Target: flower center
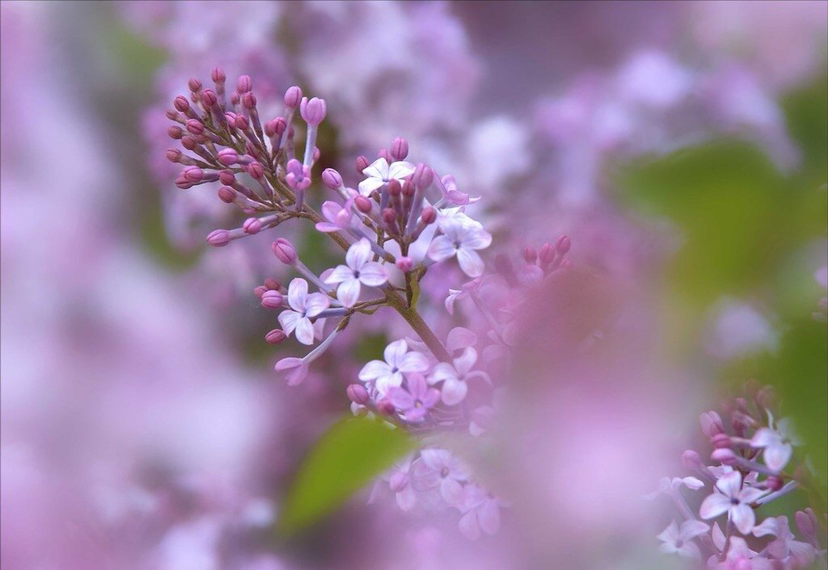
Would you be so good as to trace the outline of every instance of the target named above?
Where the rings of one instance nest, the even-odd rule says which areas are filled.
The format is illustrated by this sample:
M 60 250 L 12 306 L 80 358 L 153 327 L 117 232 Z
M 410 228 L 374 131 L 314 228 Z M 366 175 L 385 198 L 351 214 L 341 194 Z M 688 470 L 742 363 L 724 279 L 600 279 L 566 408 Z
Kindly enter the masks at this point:
M 449 469 L 447 467 L 443 467 L 445 468 L 442 468 L 440 474 L 443 478 L 447 477 L 449 473 Z

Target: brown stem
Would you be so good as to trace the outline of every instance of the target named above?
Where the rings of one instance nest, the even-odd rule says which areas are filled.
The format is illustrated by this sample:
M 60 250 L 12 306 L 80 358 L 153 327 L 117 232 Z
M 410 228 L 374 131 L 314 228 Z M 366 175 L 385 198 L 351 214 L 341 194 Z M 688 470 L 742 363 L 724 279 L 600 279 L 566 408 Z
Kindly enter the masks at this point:
M 388 305 L 396 310 L 416 332 L 438 360 L 442 362 L 451 362 L 451 357 L 447 350 L 421 317 L 416 308 L 409 307 L 405 301 L 400 295 L 393 291 L 387 291 Z

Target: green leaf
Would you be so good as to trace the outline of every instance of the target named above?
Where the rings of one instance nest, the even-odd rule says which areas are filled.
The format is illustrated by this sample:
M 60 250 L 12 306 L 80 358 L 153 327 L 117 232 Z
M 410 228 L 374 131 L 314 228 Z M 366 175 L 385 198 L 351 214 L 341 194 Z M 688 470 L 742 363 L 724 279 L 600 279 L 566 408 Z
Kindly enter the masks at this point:
M 338 422 L 327 431 L 309 452 L 302 463 L 288 492 L 277 530 L 284 536 L 293 534 L 318 521 L 335 510 L 354 494 L 413 449 L 414 441 L 404 432 L 380 421 L 364 418 L 348 418 Z

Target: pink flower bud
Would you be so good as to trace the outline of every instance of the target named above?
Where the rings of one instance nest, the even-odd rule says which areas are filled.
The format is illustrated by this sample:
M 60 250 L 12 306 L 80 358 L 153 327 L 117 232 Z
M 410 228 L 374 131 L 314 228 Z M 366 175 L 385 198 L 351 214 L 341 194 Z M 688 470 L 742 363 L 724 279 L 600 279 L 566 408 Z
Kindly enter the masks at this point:
M 189 119 L 186 124 L 186 127 L 189 132 L 196 135 L 201 135 L 204 131 L 204 126 L 202 122 L 198 120 L 194 119 Z
M 189 89 L 193 92 L 197 92 L 201 90 L 202 88 L 202 84 L 198 79 L 192 78 L 188 80 L 188 85 Z
M 253 83 L 251 77 L 248 75 L 243 75 L 238 78 L 237 83 L 237 90 L 239 94 L 243 94 L 251 91 L 253 87 Z
M 366 389 L 363 385 L 354 383 L 348 386 L 346 390 L 346 393 L 349 399 L 353 402 L 360 405 L 365 405 L 369 400 L 369 395 Z
M 283 117 L 279 117 L 265 123 L 265 133 L 268 137 L 272 137 L 279 136 L 284 133 L 286 126 L 286 122 Z
M 394 223 L 396 219 L 396 211 L 392 208 L 387 208 L 382 211 L 382 218 L 384 222 L 388 225 L 390 225 Z
M 198 142 L 194 137 L 189 135 L 184 135 L 181 140 L 181 143 L 184 148 L 188 150 L 193 150 L 198 146 Z
M 714 411 L 708 412 L 700 415 L 700 422 L 703 433 L 711 438 L 717 434 L 725 432 L 720 415 Z
M 218 104 L 218 98 L 215 92 L 210 89 L 206 89 L 201 95 L 201 99 L 203 103 L 207 108 L 211 108 Z
M 302 93 L 301 89 L 297 86 L 292 86 L 285 91 L 284 102 L 286 106 L 291 109 L 295 109 L 299 105 L 302 98 Z
M 249 110 L 250 110 L 256 107 L 257 101 L 256 96 L 248 92 L 243 95 L 241 99 L 243 106 Z
M 257 180 L 261 180 L 264 174 L 264 169 L 261 163 L 254 161 L 247 165 L 247 171 L 250 176 Z
M 699 454 L 693 450 L 686 450 L 682 455 L 681 459 L 683 464 L 687 469 L 692 470 L 696 470 L 703 469 L 704 467 Z
M 195 183 L 199 182 L 203 179 L 204 175 L 204 171 L 200 168 L 191 166 L 186 168 L 182 171 L 182 175 L 184 179 L 190 182 Z
M 227 185 L 233 185 L 235 182 L 235 176 L 233 172 L 229 170 L 223 170 L 219 172 L 219 180 L 222 184 Z
M 168 160 L 173 163 L 178 163 L 182 155 L 181 151 L 177 149 L 172 148 L 166 150 L 165 155 Z
M 207 240 L 210 245 L 214 247 L 222 247 L 227 245 L 230 241 L 230 234 L 227 230 L 221 229 L 217 229 L 212 232 L 207 236 Z
M 265 337 L 266 342 L 270 344 L 278 344 L 284 341 L 288 336 L 280 329 L 275 329 L 268 332 Z
M 336 190 L 341 187 L 343 183 L 341 175 L 334 168 L 328 168 L 323 171 L 321 176 L 323 184 L 332 190 Z
M 219 187 L 218 194 L 219 199 L 228 204 L 233 203 L 235 200 L 237 195 L 235 191 L 231 188 L 226 186 Z
M 285 238 L 279 238 L 274 242 L 272 244 L 272 250 L 274 254 L 281 262 L 290 265 L 296 262 L 297 258 L 297 254 L 293 245 Z
M 718 433 L 711 438 L 711 442 L 715 448 L 728 448 L 732 447 L 731 437 L 724 433 Z
M 524 248 L 523 254 L 524 260 L 528 263 L 532 264 L 536 261 L 538 256 L 537 252 L 533 247 L 528 246 Z
M 430 206 L 427 206 L 422 210 L 421 217 L 422 222 L 427 225 L 434 223 L 437 217 L 437 210 Z
M 265 286 L 261 285 L 258 286 L 254 288 L 254 293 L 257 297 L 261 299 L 264 294 L 268 290 Z
M 402 194 L 409 198 L 413 197 L 416 191 L 414 183 L 409 179 L 404 181 L 402 185 Z
M 380 414 L 392 416 L 395 412 L 395 408 L 392 403 L 387 399 L 385 398 L 377 402 L 377 410 Z
M 396 267 L 402 271 L 407 272 L 411 270 L 413 266 L 413 260 L 409 257 L 399 257 L 396 262 Z
M 784 485 L 784 481 L 780 478 L 775 476 L 769 476 L 766 480 L 766 484 L 771 491 L 777 491 L 781 489 Z
M 177 120 L 179 117 L 179 113 L 176 111 L 172 109 L 168 110 L 167 110 L 165 114 L 168 119 L 173 120 Z
M 226 75 L 222 68 L 217 66 L 212 69 L 211 74 L 211 79 L 216 83 L 222 83 L 226 81 Z
M 356 158 L 356 167 L 357 173 L 362 174 L 363 172 L 370 164 L 368 160 L 365 156 L 361 155 Z
M 725 465 L 735 465 L 738 459 L 734 452 L 728 448 L 721 448 L 713 451 L 711 455 L 711 460 L 719 462 Z
M 538 253 L 538 256 L 541 263 L 545 265 L 549 265 L 554 261 L 556 253 L 555 254 L 555 249 L 552 245 L 547 242 L 542 245 Z
M 225 148 L 218 152 L 217 159 L 219 163 L 225 166 L 230 166 L 235 164 L 239 162 L 239 157 L 237 153 L 234 149 L 229 148 Z
M 260 231 L 262 226 L 261 222 L 258 218 L 252 217 L 245 220 L 242 227 L 245 233 L 253 235 Z
M 569 251 L 571 247 L 571 242 L 567 235 L 562 235 L 556 243 L 555 248 L 561 255 L 565 255 Z
M 174 125 L 169 127 L 167 132 L 169 137 L 173 139 L 178 140 L 184 136 L 184 132 L 182 128 L 176 125 Z
M 432 184 L 434 176 L 433 170 L 424 164 L 423 163 L 419 163 L 416 168 L 412 179 L 418 188 L 422 190 L 428 189 Z
M 324 119 L 326 115 L 326 105 L 324 100 L 319 98 L 314 97 L 309 100 L 306 98 L 302 98 L 300 105 L 300 113 L 305 122 L 312 126 L 318 126 Z
M 189 110 L 190 106 L 189 102 L 186 97 L 179 95 L 174 100 L 174 106 L 176 110 L 183 113 Z
M 263 307 L 273 309 L 278 309 L 282 307 L 283 303 L 283 298 L 282 294 L 277 291 L 272 290 L 268 290 L 263 293 L 261 299 L 261 303 Z
M 235 115 L 234 121 L 236 128 L 241 129 L 239 130 L 245 131 L 249 129 L 249 122 L 247 118 L 243 115 L 239 114 L 240 115 Z
M 392 158 L 396 161 L 400 161 L 404 160 L 407 156 L 409 152 L 409 145 L 406 139 L 402 138 L 396 138 L 392 144 L 390 153 Z
M 402 187 L 400 183 L 397 179 L 393 179 L 388 182 L 388 191 L 391 196 L 399 196 L 401 193 Z
M 393 161 L 389 152 L 387 149 L 380 149 L 378 153 L 378 158 L 382 158 L 386 160 L 388 163 L 393 162 Z
M 271 278 L 266 278 L 264 282 L 264 286 L 271 290 L 277 290 L 277 291 L 281 289 L 281 284 L 278 280 Z
M 814 537 L 817 526 L 817 520 L 812 509 L 808 508 L 803 511 L 797 511 L 795 515 L 795 519 L 797 526 L 800 531 L 806 538 Z
M 193 183 L 188 181 L 184 179 L 182 175 L 178 175 L 180 176 L 176 178 L 175 183 L 178 188 L 183 189 L 188 189 L 192 187 Z
M 357 210 L 365 214 L 369 213 L 372 209 L 372 205 L 370 200 L 366 197 L 361 195 L 354 196 L 354 205 L 356 206 Z

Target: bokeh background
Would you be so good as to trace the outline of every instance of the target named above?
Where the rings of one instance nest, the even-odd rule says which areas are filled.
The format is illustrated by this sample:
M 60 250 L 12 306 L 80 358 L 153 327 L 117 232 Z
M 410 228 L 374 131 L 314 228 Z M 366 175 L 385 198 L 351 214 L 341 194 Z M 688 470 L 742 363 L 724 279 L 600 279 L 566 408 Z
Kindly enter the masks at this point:
M 657 551 L 655 536 L 670 521 L 666 511 L 640 500 L 662 477 L 679 472 L 681 451 L 698 443 L 697 416 L 752 382 L 776 387 L 784 415 L 793 417 L 821 486 L 828 472 L 828 352 L 825 318 L 828 212 L 826 197 L 828 4 L 824 2 L 240 2 L 2 2 L 2 565 L 12 569 L 256 570 L 345 568 L 534 568 L 657 569 L 682 567 Z M 463 191 L 484 197 L 477 211 L 504 250 L 568 234 L 575 281 L 539 297 L 513 373 L 513 417 L 494 446 L 477 454 L 479 472 L 513 501 L 498 536 L 472 543 L 457 535 L 456 524 L 432 514 L 404 515 L 382 497 L 367 505 L 365 492 L 300 536 L 286 539 L 272 532 L 300 460 L 330 424 L 349 412 L 343 389 L 400 324 L 364 323 L 298 388 L 288 388 L 271 367 L 284 354 L 262 340 L 275 321 L 251 292 L 267 276 L 285 277 L 269 252 L 270 235 L 210 251 L 203 239 L 211 229 L 240 222 L 207 188 L 177 189 L 163 151 L 170 145 L 164 112 L 192 76 L 206 81 L 214 65 L 252 76 L 262 105 L 295 83 L 328 101 L 328 119 L 319 139 L 324 163 L 354 178 L 353 160 L 405 136 L 418 159 L 455 175 Z M 311 265 L 329 259 L 317 235 L 290 233 Z M 607 347 L 587 363 L 570 357 L 586 336 Z M 806 504 L 792 497 L 786 513 Z

